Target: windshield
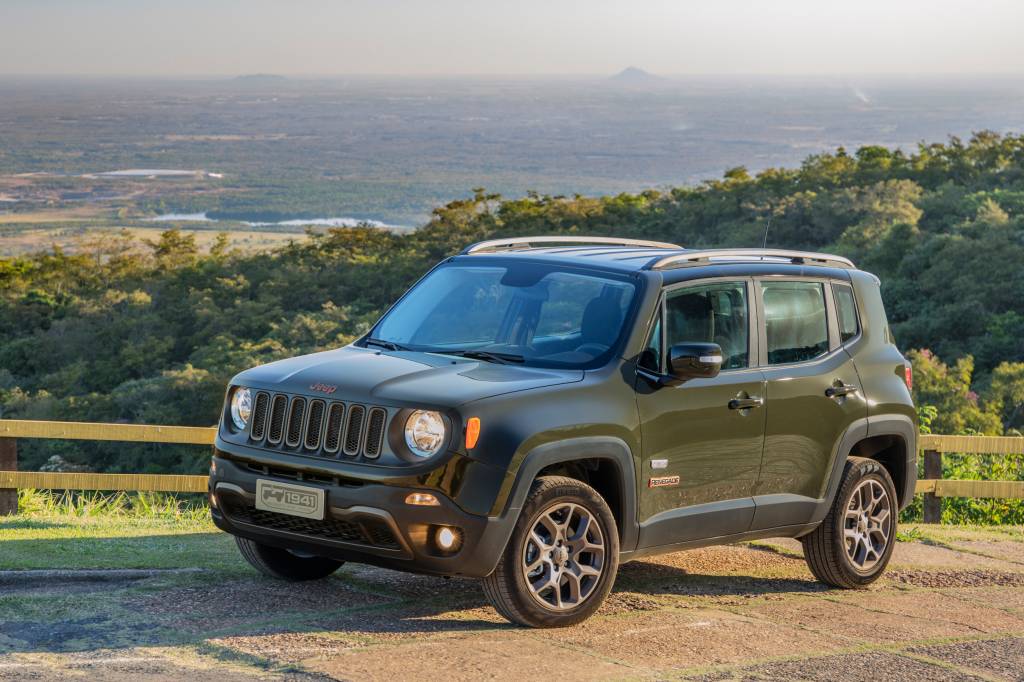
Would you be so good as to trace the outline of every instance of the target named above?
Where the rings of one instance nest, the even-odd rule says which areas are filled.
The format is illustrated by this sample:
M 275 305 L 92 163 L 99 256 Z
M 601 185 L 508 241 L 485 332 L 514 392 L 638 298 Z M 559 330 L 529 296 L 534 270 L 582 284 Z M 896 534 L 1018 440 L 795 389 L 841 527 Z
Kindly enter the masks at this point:
M 447 265 L 436 269 L 411 290 L 382 319 L 368 336 L 368 344 L 390 345 L 393 349 L 459 354 L 500 363 L 519 363 L 541 367 L 589 368 L 608 361 L 618 342 L 635 293 L 635 284 L 624 279 L 530 263 L 518 263 L 507 265 Z

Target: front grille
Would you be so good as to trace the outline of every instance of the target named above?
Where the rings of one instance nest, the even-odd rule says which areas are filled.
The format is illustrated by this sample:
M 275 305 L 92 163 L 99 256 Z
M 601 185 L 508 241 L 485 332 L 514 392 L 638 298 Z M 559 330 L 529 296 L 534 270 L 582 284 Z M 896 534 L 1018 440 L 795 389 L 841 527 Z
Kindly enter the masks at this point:
M 320 443 L 325 407 L 324 401 L 320 400 L 312 400 L 309 405 L 309 415 L 307 428 L 304 443 L 305 447 L 310 450 L 315 450 L 320 447 Z
M 358 454 L 362 438 L 365 409 L 360 405 L 353 405 L 349 409 L 344 446 L 344 454 L 352 456 Z
M 381 408 L 372 408 L 369 413 L 366 441 L 364 452 L 365 456 L 374 458 L 380 455 L 384 432 L 384 426 L 386 419 L 386 411 Z
M 332 454 L 338 452 L 340 446 L 341 430 L 345 415 L 345 406 L 340 403 L 332 403 L 328 410 L 323 447 L 324 451 Z
M 292 399 L 289 413 L 287 435 L 285 443 L 290 447 L 295 447 L 299 445 L 303 429 L 306 403 L 305 399 L 298 397 Z
M 258 393 L 255 399 L 252 412 L 250 429 L 251 437 L 255 440 L 262 440 L 265 435 L 267 421 L 269 400 L 269 395 L 265 393 Z
M 401 546 L 390 526 L 382 520 L 371 518 L 361 518 L 354 520 L 331 519 L 317 520 L 285 515 L 258 509 L 233 495 L 223 495 L 223 510 L 230 520 L 273 530 L 299 534 L 320 539 L 325 539 L 392 550 L 400 550 Z
M 287 405 L 287 397 L 283 395 L 275 395 L 272 400 L 271 405 L 271 412 L 267 442 L 271 444 L 279 444 L 282 440 L 285 418 L 285 412 Z
M 260 391 L 255 395 L 249 433 L 249 442 L 276 449 L 294 450 L 329 458 L 362 456 L 366 458 L 378 458 L 382 453 L 387 431 L 388 412 L 385 408 L 317 399 Z

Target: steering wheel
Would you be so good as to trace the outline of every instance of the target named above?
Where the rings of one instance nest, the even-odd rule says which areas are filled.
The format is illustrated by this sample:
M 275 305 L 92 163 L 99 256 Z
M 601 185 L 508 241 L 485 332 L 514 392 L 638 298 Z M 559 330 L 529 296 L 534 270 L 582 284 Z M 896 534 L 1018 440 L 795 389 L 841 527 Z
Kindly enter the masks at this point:
M 609 350 L 610 346 L 603 344 L 590 342 L 579 345 L 575 350 L 577 352 L 585 353 L 595 357 L 599 356 Z

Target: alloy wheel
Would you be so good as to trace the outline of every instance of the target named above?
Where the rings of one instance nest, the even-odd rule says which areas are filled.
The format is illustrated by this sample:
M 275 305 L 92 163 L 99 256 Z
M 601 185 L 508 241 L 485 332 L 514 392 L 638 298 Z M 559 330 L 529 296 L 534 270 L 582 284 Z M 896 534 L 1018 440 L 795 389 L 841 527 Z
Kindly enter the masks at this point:
M 531 596 L 548 610 L 564 611 L 577 607 L 593 594 L 600 580 L 605 563 L 605 543 L 600 525 L 594 514 L 581 505 L 569 502 L 556 502 L 539 514 L 524 542 L 522 550 L 522 567 Z
M 870 478 L 861 482 L 853 492 L 848 503 L 844 520 L 844 541 L 848 557 L 856 571 L 863 573 L 870 572 L 882 558 L 890 541 L 893 526 L 891 498 L 879 481 Z

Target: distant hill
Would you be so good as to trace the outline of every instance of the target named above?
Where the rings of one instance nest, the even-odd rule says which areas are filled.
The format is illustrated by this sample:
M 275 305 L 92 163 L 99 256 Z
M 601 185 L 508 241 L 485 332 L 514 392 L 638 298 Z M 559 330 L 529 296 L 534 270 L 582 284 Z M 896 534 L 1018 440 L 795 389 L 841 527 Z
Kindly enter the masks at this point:
M 622 84 L 639 84 L 656 83 L 662 81 L 662 77 L 652 74 L 637 67 L 630 66 L 613 76 L 611 76 L 609 80 Z

